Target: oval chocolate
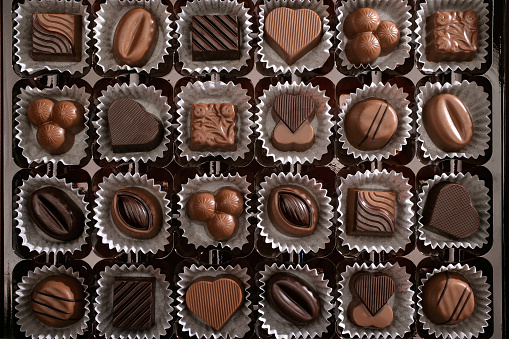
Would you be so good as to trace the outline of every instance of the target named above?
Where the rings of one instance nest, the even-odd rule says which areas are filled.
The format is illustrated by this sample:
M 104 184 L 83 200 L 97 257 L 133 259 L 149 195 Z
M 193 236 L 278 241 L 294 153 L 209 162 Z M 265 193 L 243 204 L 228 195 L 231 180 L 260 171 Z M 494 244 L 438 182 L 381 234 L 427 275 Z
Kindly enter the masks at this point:
M 469 144 L 473 136 L 474 128 L 471 116 L 463 102 L 457 97 L 451 94 L 446 93 L 435 96 L 428 100 L 423 107 L 422 119 L 423 125 L 432 142 L 440 149 L 446 152 L 452 152 L 459 151 Z
M 55 187 L 49 186 L 38 189 L 30 195 L 28 203 L 28 211 L 31 218 L 37 227 L 47 235 L 55 239 L 63 241 L 69 241 L 77 238 L 83 233 L 85 218 L 83 212 L 69 196 L 63 191 Z
M 291 323 L 298 325 L 307 325 L 316 319 L 320 312 L 320 303 L 319 298 L 315 290 L 304 281 L 295 275 L 286 273 L 276 273 L 267 281 L 267 297 L 269 302 L 276 312 Z

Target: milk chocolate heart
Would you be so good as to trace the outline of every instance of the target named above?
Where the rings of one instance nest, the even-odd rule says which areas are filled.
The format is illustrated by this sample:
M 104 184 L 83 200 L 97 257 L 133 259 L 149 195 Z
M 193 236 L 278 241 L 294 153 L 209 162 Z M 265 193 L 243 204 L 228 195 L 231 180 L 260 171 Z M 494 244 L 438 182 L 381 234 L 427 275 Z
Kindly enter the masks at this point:
M 385 305 L 377 314 L 373 316 L 362 302 L 360 302 L 354 306 L 349 308 L 349 317 L 355 324 L 359 326 L 366 327 L 370 326 L 380 328 L 385 328 L 391 324 L 394 316 L 392 309 L 389 305 Z
M 448 182 L 441 182 L 434 186 L 429 192 L 427 197 L 423 215 L 423 224 L 428 227 L 433 231 L 455 238 L 460 239 L 466 238 L 477 232 L 480 224 L 480 218 L 476 209 L 472 206 L 470 194 L 466 188 L 459 184 Z
M 188 288 L 185 297 L 185 301 L 189 310 L 215 329 L 220 330 L 225 324 L 243 304 L 244 298 L 242 284 L 235 276 L 224 276 L 217 278 L 201 278 L 193 282 Z
M 281 151 L 304 151 L 309 149 L 313 145 L 314 141 L 314 132 L 313 128 L 309 122 L 304 122 L 299 129 L 298 128 L 294 134 L 281 120 L 274 129 L 271 137 L 271 141 L 275 148 Z
M 289 65 L 293 64 L 319 44 L 322 34 L 322 26 L 320 17 L 314 11 L 307 9 L 294 10 L 286 7 L 280 7 L 271 11 L 267 16 L 265 20 L 265 38 L 270 47 Z
M 163 138 L 163 127 L 161 121 L 154 115 L 148 112 L 136 101 L 129 98 L 124 97 L 116 100 L 110 105 L 107 113 L 108 125 L 113 152 L 118 153 L 151 151 L 159 145 Z
M 299 127 L 307 120 L 312 120 L 314 111 L 314 102 L 309 96 L 303 95 L 293 95 L 285 94 L 276 98 L 274 102 L 273 109 L 276 114 L 286 125 L 292 132 L 296 132 Z

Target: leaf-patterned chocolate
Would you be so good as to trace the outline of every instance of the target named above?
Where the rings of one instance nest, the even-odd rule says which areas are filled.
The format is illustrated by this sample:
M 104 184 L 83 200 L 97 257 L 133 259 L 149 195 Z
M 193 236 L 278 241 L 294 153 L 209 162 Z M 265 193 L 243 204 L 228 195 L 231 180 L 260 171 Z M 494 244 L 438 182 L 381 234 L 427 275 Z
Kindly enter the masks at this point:
M 193 104 L 191 112 L 191 132 L 190 149 L 197 151 L 206 150 L 232 151 L 236 150 L 235 136 L 236 132 L 236 127 L 235 122 L 236 116 L 235 105 L 228 103 L 212 103 L 208 104 L 202 103 Z

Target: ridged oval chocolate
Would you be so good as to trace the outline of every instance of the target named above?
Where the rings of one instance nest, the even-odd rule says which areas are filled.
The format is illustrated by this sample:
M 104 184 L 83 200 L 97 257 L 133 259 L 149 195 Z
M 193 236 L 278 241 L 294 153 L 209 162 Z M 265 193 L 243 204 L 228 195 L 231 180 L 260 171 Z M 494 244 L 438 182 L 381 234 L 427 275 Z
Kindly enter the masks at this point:
M 320 311 L 320 303 L 319 298 L 315 290 L 304 281 L 295 275 L 286 273 L 276 273 L 267 281 L 267 297 L 269 302 L 275 311 L 285 319 L 294 324 L 299 325 L 306 325 L 318 318 Z
M 35 191 L 30 195 L 28 203 L 28 211 L 32 220 L 39 229 L 52 238 L 63 241 L 69 241 L 78 238 L 82 233 L 84 229 L 84 224 L 85 218 L 83 212 L 69 196 L 63 191 L 55 187 L 48 186 L 39 189 Z
M 157 22 L 152 13 L 142 8 L 135 8 L 126 13 L 121 19 L 116 28 L 114 36 L 113 47 L 113 53 L 117 62 L 122 65 L 126 64 L 132 67 L 140 67 L 145 65 L 150 59 L 154 51 L 157 42 L 158 30 Z
M 288 221 L 296 226 L 301 227 L 310 227 L 310 216 L 311 212 L 308 206 L 302 198 L 290 192 L 280 192 L 278 199 L 278 205 L 280 210 L 282 214 Z

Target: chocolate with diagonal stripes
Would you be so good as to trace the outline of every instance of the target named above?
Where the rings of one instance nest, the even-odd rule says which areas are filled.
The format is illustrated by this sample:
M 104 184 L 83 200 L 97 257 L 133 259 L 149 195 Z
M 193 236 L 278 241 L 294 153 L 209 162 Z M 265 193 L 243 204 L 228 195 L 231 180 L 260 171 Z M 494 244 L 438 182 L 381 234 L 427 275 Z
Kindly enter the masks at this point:
M 154 278 L 134 278 L 116 277 L 113 286 L 113 326 L 119 328 L 150 328 L 154 322 L 154 297 L 153 290 Z
M 239 42 L 239 23 L 235 14 L 227 14 L 225 15 L 196 15 L 192 16 L 192 59 L 196 61 L 221 60 L 233 60 L 240 59 Z

